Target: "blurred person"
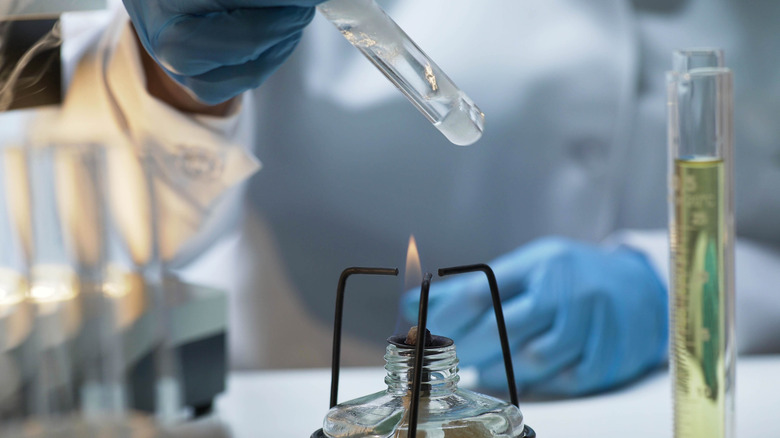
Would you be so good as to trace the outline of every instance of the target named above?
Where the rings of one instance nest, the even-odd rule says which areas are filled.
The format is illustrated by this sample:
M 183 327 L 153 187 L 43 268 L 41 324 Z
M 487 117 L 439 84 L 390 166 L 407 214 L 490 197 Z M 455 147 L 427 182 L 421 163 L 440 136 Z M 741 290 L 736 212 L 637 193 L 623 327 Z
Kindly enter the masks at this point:
M 772 48 L 766 31 L 780 14 L 777 3 L 688 0 L 575 2 L 569 0 L 483 3 L 464 0 L 389 3 L 389 13 L 487 113 L 487 131 L 477 145 L 459 149 L 448 144 L 329 24 L 318 18 L 303 36 L 317 0 L 205 0 L 184 3 L 167 0 L 124 0 L 143 46 L 171 78 L 208 104 L 219 104 L 260 85 L 251 109 L 255 149 L 266 167 L 251 183 L 246 200 L 252 205 L 235 258 L 223 257 L 200 271 L 201 277 L 235 277 L 233 355 L 236 367 L 327 365 L 330 325 L 309 321 L 309 313 L 329 322 L 337 274 L 348 265 L 399 265 L 409 232 L 416 234 L 426 270 L 492 260 L 503 294 L 519 386 L 530 392 L 576 395 L 607 389 L 634 380 L 665 361 L 667 346 L 667 286 L 665 92 L 664 75 L 675 47 L 722 46 L 735 76 L 738 343 L 741 353 L 780 352 L 780 302 L 772 295 L 780 275 L 780 205 L 771 199 L 780 179 L 776 126 L 771 119 L 780 105 L 772 74 L 780 69 L 780 61 L 759 54 Z M 432 288 L 430 329 L 455 338 L 463 364 L 477 366 L 482 386 L 495 387 L 501 382 L 499 347 L 488 321 L 489 300 L 476 281 L 466 278 L 437 283 Z M 399 286 L 374 281 L 354 283 L 371 291 L 349 295 L 347 314 L 359 320 L 346 326 L 380 340 L 392 329 Z M 302 38 L 302 46 L 277 74 L 271 76 Z
M 186 265 L 199 256 L 234 223 L 240 194 L 239 183 L 259 167 L 257 160 L 246 148 L 251 130 L 240 107 L 250 96 L 234 98 L 216 105 L 205 104 L 177 85 L 141 48 L 120 1 L 110 1 L 108 10 L 65 13 L 51 35 L 62 38 L 61 49 L 64 97 L 61 105 L 3 113 L 4 146 L 95 143 L 107 146 L 108 181 L 113 208 L 120 228 L 135 262 L 140 265 L 152 258 L 150 220 L 152 209 L 142 162 L 149 159 L 161 228 L 160 252 L 163 259 L 174 268 Z M 63 2 L 64 10 L 80 8 Z M 45 7 L 58 8 L 47 3 Z
M 667 285 L 668 281 L 666 95 L 664 72 L 670 69 L 673 49 L 700 46 L 721 46 L 735 75 L 735 148 L 737 248 L 737 345 L 741 354 L 778 352 L 780 302 L 774 285 L 780 268 L 780 243 L 775 225 L 780 209 L 772 194 L 780 181 L 772 115 L 780 105 L 771 73 L 780 70 L 776 60 L 750 56 L 774 38 L 753 23 L 768 23 L 780 14 L 778 5 L 689 1 L 495 3 L 493 8 L 467 1 L 390 4 L 389 13 L 485 112 L 487 119 L 483 140 L 468 148 L 454 148 L 400 97 L 395 89 L 323 20 L 316 20 L 293 59 L 255 93 L 261 114 L 255 146 L 267 167 L 253 179 L 249 191 L 254 229 L 269 232 L 261 238 L 256 280 L 275 278 L 274 287 L 243 312 L 247 321 L 266 298 L 293 297 L 321 320 L 330 322 L 335 284 L 341 269 L 353 265 L 401 266 L 409 233 L 415 233 L 425 269 L 491 261 L 503 293 L 518 383 L 525 391 L 569 395 L 590 393 L 630 382 L 663 363 L 667 354 Z M 482 386 L 504 386 L 500 352 L 484 278 L 434 282 L 429 320 L 432 331 L 455 338 L 463 365 L 478 367 Z M 347 300 L 346 327 L 379 341 L 393 330 L 393 306 L 399 292 L 396 283 L 380 279 L 355 281 Z M 257 335 L 284 324 L 284 317 L 260 311 L 271 323 L 251 331 Z M 327 344 L 311 345 L 313 362 L 327 367 Z M 407 319 L 415 319 L 416 302 L 406 303 Z M 276 249 L 281 261 L 265 262 Z M 286 342 L 267 341 L 284 352 Z
M 390 12 L 484 110 L 488 119 L 484 138 L 472 148 L 454 150 L 411 111 L 401 114 L 405 102 L 390 103 L 394 90 L 379 91 L 382 78 L 357 87 L 358 80 L 373 76 L 356 53 L 347 73 L 321 67 L 307 77 L 315 95 L 325 101 L 309 111 L 296 107 L 296 118 L 311 124 L 318 114 L 341 114 L 340 123 L 329 121 L 317 126 L 318 144 L 336 145 L 327 150 L 295 154 L 287 147 L 277 154 L 286 167 L 272 180 L 273 164 L 267 153 L 263 155 L 269 171 L 257 176 L 252 195 L 273 207 L 265 210 L 282 242 L 278 245 L 300 290 L 324 297 L 312 310 L 327 319 L 331 306 L 326 306 L 338 268 L 354 264 L 399 265 L 408 232 L 414 232 L 427 269 L 492 260 L 504 297 L 519 384 L 528 391 L 582 395 L 633 380 L 663 362 L 666 353 L 667 277 L 665 92 L 664 76 L 674 48 L 707 45 L 725 47 L 727 64 L 735 70 L 737 221 L 740 237 L 737 251 L 738 345 L 742 353 L 778 351 L 777 303 L 770 286 L 778 266 L 776 228 L 766 215 L 778 214 L 769 188 L 778 182 L 768 118 L 780 103 L 762 91 L 774 87 L 765 72 L 778 70 L 777 63 L 748 57 L 763 35 L 745 18 L 777 16 L 775 5 L 735 7 L 732 3 L 668 2 L 574 6 L 564 3 L 525 4 L 480 11 L 465 2 L 446 6 L 400 5 Z M 483 386 L 503 385 L 499 350 L 484 278 L 433 283 L 430 328 L 455 339 L 464 364 L 478 366 Z M 303 181 L 289 172 L 293 157 L 304 157 L 312 176 Z M 374 319 L 391 303 L 378 304 L 375 298 L 394 295 L 373 290 L 369 299 L 352 295 L 348 299 L 375 302 Z M 307 54 L 318 59 L 341 58 L 320 53 L 327 47 L 320 36 Z M 438 27 L 425 26 L 434 15 L 454 28 L 445 38 Z M 290 182 L 295 191 L 279 194 L 262 188 L 269 186 Z M 354 108 L 338 112 L 327 105 L 328 100 Z M 300 135 L 290 145 L 305 149 L 310 143 Z M 326 127 L 346 125 L 351 128 L 346 134 Z M 308 212 L 294 226 L 294 211 Z M 356 140 L 352 129 L 368 127 Z M 544 235 L 561 235 L 566 237 L 536 240 Z M 339 80 L 321 78 L 329 71 Z M 330 173 L 314 170 L 324 164 Z

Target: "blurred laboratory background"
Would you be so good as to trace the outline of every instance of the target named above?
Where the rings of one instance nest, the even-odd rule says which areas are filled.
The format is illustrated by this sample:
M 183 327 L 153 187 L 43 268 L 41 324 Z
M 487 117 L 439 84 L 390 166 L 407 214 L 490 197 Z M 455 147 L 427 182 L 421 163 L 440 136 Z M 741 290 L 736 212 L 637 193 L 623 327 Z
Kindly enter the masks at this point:
M 780 2 L 716 0 L 610 0 L 584 3 L 575 0 L 378 2 L 453 82 L 477 104 L 485 122 L 481 139 L 471 146 L 452 145 L 351 43 L 371 48 L 377 41 L 355 41 L 314 10 L 320 2 L 302 0 L 291 11 L 270 0 L 255 0 L 241 26 L 277 19 L 291 26 L 268 27 L 289 34 L 268 36 L 260 28 L 248 44 L 237 31 L 228 42 L 210 28 L 166 27 L 171 18 L 166 0 L 57 2 L 59 9 L 31 0 L 0 7 L 0 192 L 0 421 L 10 424 L 33 415 L 48 419 L 80 412 L 96 415 L 153 412 L 166 423 L 209 414 L 232 377 L 330 366 L 336 290 L 342 269 L 355 266 L 400 268 L 399 277 L 355 277 L 347 285 L 341 366 L 383 366 L 387 338 L 413 326 L 421 274 L 452 266 L 489 262 L 497 270 L 516 364 L 517 384 L 524 396 L 577 397 L 621 389 L 665 368 L 668 360 L 669 210 L 667 79 L 675 49 L 720 47 L 733 74 L 736 253 L 736 345 L 740 354 L 780 354 L 780 200 L 780 149 L 776 119 L 780 111 L 780 59 L 775 54 Z M 461 365 L 476 371 L 475 386 L 501 392 L 500 352 L 489 301 L 473 276 L 447 282 L 434 277 L 429 329 L 462 341 Z M 244 72 L 240 49 L 261 52 L 270 46 L 280 50 L 246 63 L 263 71 Z M 420 271 L 407 272 L 407 250 L 412 234 L 418 244 Z M 224 13 L 225 2 L 206 0 L 176 7 L 208 6 Z M 202 10 L 186 10 L 175 17 L 208 17 Z M 269 5 L 281 15 L 265 18 Z M 31 60 L 31 70 L 14 67 Z M 436 90 L 436 76 L 426 78 Z
M 541 236 L 556 235 L 597 243 L 628 230 L 666 244 L 667 206 L 666 71 L 671 69 L 671 52 L 682 47 L 721 46 L 734 73 L 737 235 L 750 250 L 737 259 L 737 314 L 740 351 L 751 352 L 777 351 L 777 326 L 760 326 L 752 315 L 776 315 L 777 306 L 752 306 L 778 293 L 770 287 L 780 244 L 774 218 L 780 211 L 771 194 L 780 182 L 780 151 L 775 144 L 771 118 L 780 103 L 771 73 L 780 69 L 776 61 L 756 54 L 773 38 L 765 38 L 763 27 L 753 25 L 780 14 L 777 5 L 684 0 L 619 2 L 578 6 L 566 1 L 507 3 L 486 7 L 469 2 L 385 3 L 390 14 L 484 111 L 487 123 L 482 140 L 470 147 L 454 147 L 413 110 L 401 95 L 318 15 L 290 60 L 254 94 L 263 120 L 257 127 L 255 150 L 265 167 L 251 179 L 246 194 L 243 250 L 250 254 L 245 285 L 232 300 L 233 364 L 237 368 L 327 365 L 335 286 L 341 270 L 349 266 L 396 266 L 403 268 L 409 234 L 415 234 L 424 270 L 489 261 Z M 345 363 L 377 364 L 385 337 L 397 329 L 397 307 L 404 282 L 384 279 L 356 279 L 346 302 L 345 325 L 356 351 Z M 661 261 L 655 266 L 665 278 L 667 266 Z M 295 127 L 280 133 L 276 126 Z

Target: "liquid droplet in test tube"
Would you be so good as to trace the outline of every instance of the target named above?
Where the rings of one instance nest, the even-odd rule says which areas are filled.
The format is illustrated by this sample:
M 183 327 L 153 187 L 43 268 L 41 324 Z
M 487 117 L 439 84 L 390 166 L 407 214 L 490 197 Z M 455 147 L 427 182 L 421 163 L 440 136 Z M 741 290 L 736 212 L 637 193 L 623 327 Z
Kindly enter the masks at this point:
M 441 122 L 435 123 L 434 126 L 451 142 L 456 145 L 463 146 L 467 146 L 473 144 L 481 138 L 483 132 L 485 117 L 478 107 L 464 95 L 462 95 L 457 108 L 453 108 L 444 118 Z

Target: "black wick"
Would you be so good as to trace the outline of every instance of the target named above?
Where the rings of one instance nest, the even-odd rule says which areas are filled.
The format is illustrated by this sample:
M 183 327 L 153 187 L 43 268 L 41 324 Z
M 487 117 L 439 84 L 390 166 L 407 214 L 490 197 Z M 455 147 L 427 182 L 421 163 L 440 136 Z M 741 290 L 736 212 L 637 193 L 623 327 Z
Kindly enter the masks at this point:
M 513 366 L 504 316 L 499 292 L 496 279 L 493 270 L 485 263 L 439 269 L 438 274 L 442 276 L 454 275 L 464 273 L 481 271 L 487 276 L 492 298 L 502 350 L 511 402 L 514 406 L 519 407 L 518 397 L 514 377 Z M 418 312 L 417 341 L 415 352 L 414 379 L 412 385 L 412 396 L 410 404 L 410 422 L 407 437 L 416 437 L 421 386 L 424 349 L 429 297 L 429 291 L 432 274 L 426 273 L 421 286 L 419 313 Z
M 421 285 L 421 289 L 417 329 L 417 337 L 415 349 L 415 362 L 413 372 L 412 391 L 412 395 L 410 403 L 410 419 L 407 437 L 416 437 L 420 399 L 420 395 L 422 379 L 423 361 L 425 342 L 425 337 L 427 330 L 427 321 L 429 290 L 432 277 L 432 273 L 426 273 Z

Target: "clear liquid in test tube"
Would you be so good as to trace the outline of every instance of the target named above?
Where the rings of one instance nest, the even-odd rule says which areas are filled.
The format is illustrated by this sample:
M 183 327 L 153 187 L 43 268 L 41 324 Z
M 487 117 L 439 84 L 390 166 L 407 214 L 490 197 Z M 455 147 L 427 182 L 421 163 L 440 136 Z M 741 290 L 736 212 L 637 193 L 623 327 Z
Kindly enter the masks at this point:
M 448 140 L 457 145 L 468 146 L 482 138 L 485 116 L 472 100 L 454 84 L 450 78 L 439 68 L 373 0 L 331 0 L 318 6 L 319 11 L 338 28 L 344 37 L 373 63 Z

